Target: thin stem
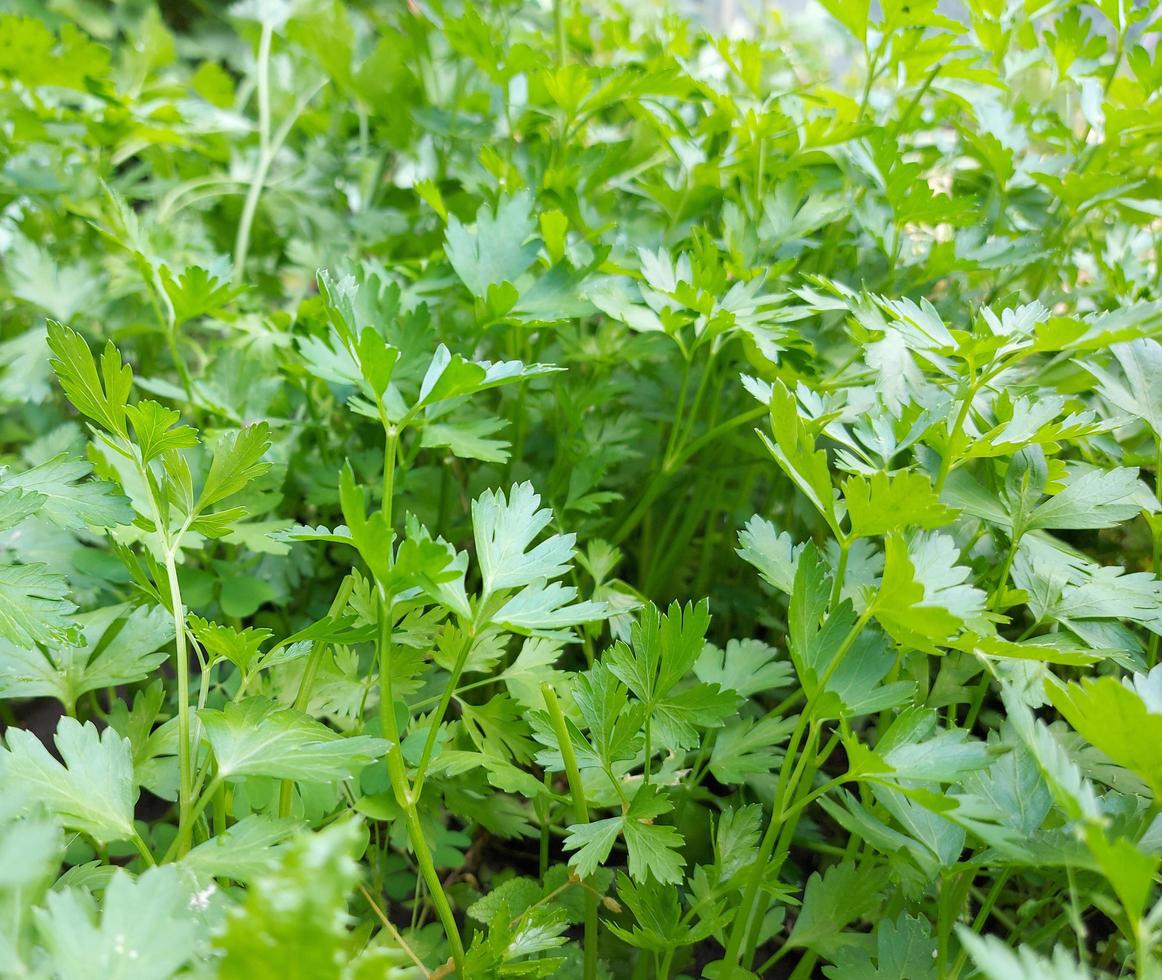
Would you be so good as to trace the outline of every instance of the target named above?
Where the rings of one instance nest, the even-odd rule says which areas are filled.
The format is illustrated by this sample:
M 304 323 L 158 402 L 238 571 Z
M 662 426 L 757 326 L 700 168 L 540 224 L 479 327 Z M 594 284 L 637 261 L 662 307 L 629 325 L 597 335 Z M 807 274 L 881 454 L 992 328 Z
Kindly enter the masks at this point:
M 270 20 L 264 20 L 261 27 L 256 67 L 257 95 L 259 119 L 259 155 L 243 207 L 235 241 L 233 278 L 235 283 L 241 282 L 243 276 L 252 226 L 260 196 L 271 161 L 269 79 L 273 24 Z
M 934 486 L 936 494 L 940 494 L 953 465 L 954 457 L 959 450 L 959 443 L 964 424 L 967 418 L 976 394 L 976 382 L 968 385 L 961 398 L 961 403 L 948 438 L 948 442 L 942 457 L 940 466 Z
M 313 645 L 304 668 L 294 703 L 295 710 L 305 712 L 309 704 L 313 686 L 328 643 L 324 640 L 318 640 Z M 354 587 L 354 579 L 348 575 L 343 581 L 328 611 L 328 617 L 337 616 L 346 606 Z M 279 816 L 285 818 L 291 816 L 293 800 L 294 780 L 284 780 L 280 789 Z
M 848 564 L 850 549 L 852 541 L 847 537 L 842 537 L 839 542 L 840 552 L 829 601 L 829 606 L 832 610 L 838 606 L 841 596 Z
M 1152 567 L 1155 577 L 1162 575 L 1162 522 L 1156 528 L 1152 528 Z M 1156 451 L 1154 477 L 1156 498 L 1162 503 L 1162 434 L 1156 437 Z M 1152 668 L 1158 661 L 1159 636 L 1153 632 L 1150 637 L 1148 649 L 1149 664 Z
M 980 908 L 971 925 L 971 931 L 975 934 L 979 935 L 1010 876 L 1010 871 L 1006 868 L 998 876 Z M 962 947 L 948 974 L 949 980 L 956 980 L 967 961 L 968 950 Z
M 392 704 L 388 701 L 386 708 L 381 702 L 380 711 L 383 734 L 391 743 L 387 756 L 388 775 L 396 801 L 403 811 L 409 839 L 421 873 L 447 937 L 457 969 L 462 975 L 465 954 L 457 923 L 433 860 L 431 852 L 424 835 L 417 808 L 418 793 L 410 787 L 400 744 L 400 736 Z M 392 628 L 387 604 L 381 595 L 379 614 L 380 622 L 380 652 L 384 651 Z M 386 661 L 381 655 L 381 664 Z
M 466 664 L 476 637 L 475 627 L 471 626 L 466 630 L 464 639 L 459 650 L 448 682 L 430 719 L 430 725 L 420 759 L 416 768 L 415 795 L 418 800 L 421 793 L 428 766 L 438 738 L 439 728 L 456 689 L 457 684 Z
M 379 694 L 379 711 L 382 736 L 391 743 L 387 753 L 387 770 L 394 797 L 404 813 L 406 828 L 421 874 L 446 935 L 458 973 L 463 976 L 465 952 L 457 923 L 424 834 L 417 806 L 421 788 L 419 784 L 413 789 L 409 781 L 401 747 L 401 738 L 395 715 L 391 676 L 393 633 L 392 608 L 394 595 L 381 581 L 378 585 L 378 636 L 377 649 Z M 397 448 L 402 426 L 391 426 L 383 416 L 385 439 L 383 488 L 381 511 L 385 526 L 391 535 Z M 388 572 L 394 565 L 394 540 L 389 540 L 387 555 Z M 422 779 L 422 766 L 418 774 Z
M 564 718 L 554 691 L 548 683 L 542 683 L 541 688 L 548 715 L 558 742 L 570 787 L 576 820 L 580 824 L 587 824 L 589 820 L 588 810 L 576 757 Z M 584 980 L 597 980 L 597 895 L 592 889 L 587 889 L 585 899 L 584 946 Z
M 556 42 L 558 66 L 564 66 L 567 61 L 568 50 L 564 16 L 564 6 L 565 0 L 554 0 L 553 6 L 554 26 Z
M 430 977 L 431 973 L 422 961 L 404 939 L 402 935 L 390 921 L 384 912 L 364 885 L 360 884 L 358 888 L 371 909 L 384 928 L 393 938 L 396 943 L 409 957 L 421 972 L 423 977 Z
M 748 934 L 760 885 L 766 873 L 782 822 L 793 770 L 798 768 L 796 754 L 819 699 L 825 691 L 827 683 L 870 619 L 874 609 L 874 602 L 869 604 L 843 641 L 798 718 L 784 757 L 769 824 L 761 842 L 758 856 L 751 870 L 733 926 L 724 957 L 726 972 L 724 976 L 729 977 L 734 969 L 744 964 L 740 962 L 744 939 Z
M 142 858 L 146 863 L 150 867 L 156 866 L 156 861 L 153 856 L 146 843 L 138 831 L 135 828 L 131 839 Z
M 1020 540 L 1020 535 L 1014 532 L 1011 538 L 1009 547 L 1006 554 L 995 589 L 989 601 L 989 608 L 995 610 L 999 609 L 1001 605 Z
M 687 360 L 684 366 L 683 377 L 680 387 L 668 438 L 663 457 L 663 470 L 667 469 L 670 458 L 675 450 L 683 419 L 690 378 L 691 368 L 691 363 Z
M 189 667 L 186 634 L 185 612 L 178 579 L 174 546 L 168 546 L 165 551 L 165 565 L 175 631 L 175 665 L 178 683 L 178 750 L 179 772 L 179 814 L 177 844 L 177 856 L 181 859 L 188 851 L 192 841 L 191 811 L 193 786 L 191 751 L 191 725 L 189 707 Z

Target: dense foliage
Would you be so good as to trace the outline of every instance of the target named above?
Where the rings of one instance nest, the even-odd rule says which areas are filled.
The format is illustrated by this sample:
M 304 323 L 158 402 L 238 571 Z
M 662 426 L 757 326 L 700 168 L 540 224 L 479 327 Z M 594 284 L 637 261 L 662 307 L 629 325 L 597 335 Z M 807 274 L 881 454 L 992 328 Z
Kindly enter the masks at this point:
M 970 0 L 959 23 L 925 0 L 830 0 L 786 25 L 771 12 L 747 36 L 716 36 L 649 5 L 247 0 L 236 4 L 4 0 L 0 17 L 0 666 L 0 976 L 60 978 L 493 976 L 890 978 L 1162 976 L 1162 666 L 1162 504 L 1161 56 L 1153 7 L 1114 0 Z

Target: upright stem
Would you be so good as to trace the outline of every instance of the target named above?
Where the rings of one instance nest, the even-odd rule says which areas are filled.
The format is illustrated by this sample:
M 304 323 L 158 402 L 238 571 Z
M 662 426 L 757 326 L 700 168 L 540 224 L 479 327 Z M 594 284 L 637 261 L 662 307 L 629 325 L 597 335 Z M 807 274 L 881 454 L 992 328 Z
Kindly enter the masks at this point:
M 567 41 L 564 17 L 564 6 L 565 0 L 554 0 L 553 5 L 554 26 L 557 50 L 558 66 L 565 66 L 567 59 Z
M 961 403 L 948 438 L 948 442 L 942 457 L 940 466 L 934 486 L 935 492 L 939 495 L 950 472 L 954 461 L 954 457 L 959 451 L 959 443 L 964 424 L 971 408 L 976 392 L 976 381 L 968 385 L 961 398 Z
M 167 543 L 165 554 L 165 565 L 171 601 L 175 633 L 175 665 L 178 683 L 178 749 L 179 771 L 179 815 L 177 845 L 177 858 L 183 857 L 190 848 L 192 841 L 191 811 L 193 787 L 191 751 L 191 730 L 189 706 L 189 666 L 186 642 L 186 629 L 185 614 L 176 567 L 175 549 Z
M 575 818 L 579 824 L 587 824 L 589 820 L 588 811 L 579 769 L 564 717 L 553 689 L 548 683 L 542 683 L 541 688 L 549 718 L 560 747 L 574 805 Z M 585 893 L 584 951 L 583 980 L 597 980 L 597 895 L 593 890 L 586 888 Z
M 252 225 L 259 200 L 271 162 L 271 138 L 269 84 L 269 67 L 273 30 L 273 23 L 267 20 L 262 23 L 256 65 L 256 77 L 259 118 L 259 155 L 243 206 L 235 242 L 233 277 L 235 283 L 241 282 L 244 273 Z
M 304 669 L 294 703 L 294 709 L 305 712 L 309 704 L 311 692 L 327 645 L 326 640 L 318 640 L 313 644 Z M 349 575 L 343 581 L 328 611 L 328 616 L 333 617 L 339 614 L 346 606 L 352 592 L 354 583 Z M 279 816 L 285 818 L 291 816 L 293 798 L 294 780 L 284 780 L 280 789 Z
M 396 723 L 391 678 L 393 631 L 392 613 L 393 593 L 381 582 L 379 586 L 378 620 L 379 624 L 377 650 L 380 703 L 379 710 L 382 734 L 391 743 L 387 755 L 387 770 L 394 797 L 403 811 L 410 844 L 439 919 L 444 929 L 458 974 L 463 976 L 465 952 L 457 923 L 425 837 L 417 806 L 421 788 L 411 786 L 402 752 L 399 728 Z M 394 541 L 390 540 L 392 525 L 394 486 L 399 430 L 384 419 L 385 438 L 382 513 L 389 536 L 387 564 L 389 572 L 394 564 Z
M 475 626 L 467 626 L 465 633 L 465 637 L 452 668 L 448 682 L 431 717 L 431 722 L 419 762 L 416 768 L 415 794 L 418 799 L 421 792 L 429 763 L 438 737 L 439 727 L 452 699 L 476 637 Z
M 1152 569 L 1155 577 L 1162 576 L 1162 526 L 1152 529 Z M 1156 498 L 1162 503 L 1162 435 L 1157 435 L 1156 440 L 1156 452 L 1154 478 Z M 1153 667 L 1157 662 L 1158 657 L 1159 639 L 1157 633 L 1151 633 L 1148 649 L 1149 666 Z
M 813 715 L 819 699 L 826 690 L 827 683 L 870 619 L 876 605 L 873 601 L 849 631 L 799 716 L 783 759 L 769 823 L 760 844 L 759 853 L 750 873 L 732 928 L 723 960 L 725 972 L 721 973 L 723 980 L 730 980 L 739 966 L 750 968 L 742 960 L 743 946 L 750 933 L 752 917 L 755 913 L 755 903 L 786 813 L 788 797 L 794 781 L 792 773 L 801 773 L 798 756 L 798 751 L 808 724 L 814 725 Z

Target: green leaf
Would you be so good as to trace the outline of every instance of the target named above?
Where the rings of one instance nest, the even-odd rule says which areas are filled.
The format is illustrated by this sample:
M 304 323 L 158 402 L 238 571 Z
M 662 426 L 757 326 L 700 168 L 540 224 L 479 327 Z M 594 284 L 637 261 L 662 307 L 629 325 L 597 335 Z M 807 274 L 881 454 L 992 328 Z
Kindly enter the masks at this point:
M 777 769 L 783 755 L 779 747 L 789 737 L 794 726 L 794 719 L 768 715 L 758 719 L 743 718 L 729 725 L 716 736 L 711 752 L 709 768 L 717 780 L 729 785 L 741 785 L 750 780 L 765 778 Z
M 1024 944 L 1013 950 L 997 937 L 989 935 L 977 936 L 964 925 L 956 924 L 956 930 L 959 940 L 968 951 L 974 964 L 988 980 L 1011 980 L 1017 976 L 1025 980 L 1090 980 L 1092 974 L 1084 964 L 1079 964 L 1073 956 L 1063 948 L 1054 948 L 1051 958 L 1046 958 Z
M 847 29 L 860 44 L 866 43 L 866 38 L 870 5 L 869 0 L 819 0 L 821 6 Z
M 939 534 L 919 536 L 910 548 L 898 534 L 886 537 L 884 575 L 874 606 L 875 616 L 887 632 L 900 643 L 932 652 L 964 627 L 980 623 L 984 608 L 984 593 L 968 583 L 970 570 L 955 563 L 959 554 L 951 537 Z
M 827 523 L 836 537 L 841 538 L 835 490 L 833 486 L 826 451 L 815 449 L 815 438 L 801 418 L 796 398 L 781 381 L 776 381 L 770 392 L 770 422 L 775 441 L 760 432 L 760 437 L 772 455 L 787 475 L 806 496 Z
M 17 490 L 38 494 L 43 498 L 40 513 L 59 527 L 76 530 L 86 527 L 110 527 L 132 523 L 134 516 L 132 509 L 124 498 L 116 494 L 112 486 L 102 481 L 84 479 L 92 472 L 92 466 L 87 462 L 59 454 L 47 461 L 22 472 L 0 474 L 0 491 Z
M 1152 713 L 1137 692 L 1112 677 L 1085 678 L 1079 683 L 1046 682 L 1046 691 L 1054 706 L 1077 732 L 1117 763 L 1133 771 L 1145 781 L 1156 798 L 1162 798 L 1162 713 Z
M 167 408 L 152 400 L 142 400 L 126 409 L 126 414 L 133 428 L 135 439 L 140 449 L 143 463 L 164 455 L 168 451 L 196 446 L 199 438 L 195 429 L 185 425 L 179 425 L 180 412 Z
M 661 883 L 681 883 L 684 860 L 677 848 L 683 844 L 683 838 L 671 827 L 654 824 L 654 818 L 672 809 L 672 805 L 662 796 L 656 786 L 644 785 L 638 790 L 624 815 L 571 826 L 563 848 L 578 852 L 570 858 L 570 863 L 581 877 L 591 876 L 607 858 L 617 837 L 623 836 L 627 847 L 629 876 L 635 881 L 644 882 L 652 878 Z
M 15 728 L 9 729 L 6 738 L 8 750 L 0 754 L 0 778 L 9 793 L 31 805 L 43 805 L 67 828 L 87 834 L 99 844 L 131 839 L 135 834 L 133 819 L 136 796 L 129 742 L 111 729 L 99 733 L 91 723 L 81 724 L 73 718 L 60 718 L 54 741 L 62 762 L 54 758 L 33 733 Z
M 755 567 L 771 586 L 786 594 L 791 594 L 797 560 L 804 546 L 796 544 L 787 532 L 778 532 L 772 523 L 755 515 L 738 534 L 740 546 L 737 550 L 738 555 Z
M 50 571 L 44 564 L 22 565 L 0 565 L 0 636 L 21 647 L 50 640 L 54 634 L 66 628 L 68 614 L 76 607 L 67 599 L 68 587 L 63 577 Z
M 1121 370 L 1120 376 L 1091 363 L 1082 364 L 1099 382 L 1098 392 L 1116 407 L 1148 424 L 1156 437 L 1162 436 L 1162 344 L 1151 338 L 1143 338 L 1129 343 L 1114 345 L 1111 350 Z
M 711 684 L 678 685 L 687 677 L 705 644 L 705 636 L 710 620 L 708 602 L 689 604 L 684 610 L 675 602 L 664 615 L 651 602 L 645 606 L 631 629 L 631 644 L 617 643 L 603 658 L 607 667 L 644 704 L 661 746 L 675 750 L 692 747 L 698 743 L 697 727 L 720 727 L 738 705 L 738 697 Z
M 127 438 L 126 420 L 126 407 L 133 381 L 131 368 L 122 365 L 120 355 L 110 340 L 102 354 L 100 375 L 87 343 L 79 334 L 60 323 L 50 320 L 48 324 L 48 344 L 53 356 L 51 364 L 67 397 L 80 412 L 111 433 Z
M 49 894 L 45 907 L 36 911 L 37 930 L 50 957 L 54 975 L 66 980 L 86 980 L 95 976 L 120 978 L 124 980 L 158 980 L 181 973 L 194 956 L 201 930 L 189 890 L 173 866 L 150 868 L 137 878 L 118 868 L 110 879 L 98 914 L 92 896 L 80 888 L 68 888 Z
M 298 826 L 295 821 L 288 819 L 277 819 L 264 815 L 250 814 L 231 826 L 225 831 L 195 846 L 181 861 L 182 865 L 203 876 L 250 882 L 274 869 L 277 864 L 285 843 Z
M 927 980 L 936 980 L 937 946 L 931 934 L 931 926 L 924 918 L 903 914 L 896 919 L 881 919 L 876 928 L 876 962 L 874 966 L 867 950 L 852 946 L 844 946 L 837 954 L 834 966 L 824 968 L 824 973 L 828 980 Z
M 168 657 L 162 648 L 174 638 L 172 617 L 161 607 L 139 607 L 130 611 L 122 604 L 75 617 L 79 633 L 76 644 L 64 639 L 48 642 L 44 651 L 33 647 L 21 647 L 0 639 L 0 698 L 53 696 L 71 710 L 85 692 L 142 681 Z
M 0 531 L 5 531 L 20 524 L 41 509 L 46 499 L 44 495 L 34 492 L 27 492 L 21 489 L 0 489 Z
M 198 317 L 218 311 L 241 291 L 230 284 L 229 280 L 197 265 L 186 267 L 176 279 L 167 267 L 161 267 L 160 280 L 173 308 L 175 321 L 179 325 Z
M 472 503 L 473 532 L 476 545 L 476 558 L 483 580 L 483 593 L 526 586 L 539 579 L 549 580 L 558 578 L 568 572 L 574 552 L 575 534 L 553 534 L 529 551 L 532 540 L 552 522 L 552 510 L 538 508 L 540 497 L 529 482 L 513 486 L 507 500 L 503 492 L 486 491 Z
M 878 471 L 869 479 L 858 475 L 850 477 L 844 482 L 843 489 L 853 537 L 877 536 L 909 528 L 933 529 L 951 523 L 957 512 L 941 504 L 928 476 L 918 472 L 906 472 L 889 475 Z
M 533 203 L 530 193 L 520 192 L 510 197 L 502 197 L 498 202 L 495 211 L 483 203 L 477 211 L 475 229 L 467 229 L 455 215 L 448 216 L 446 254 L 458 276 L 475 296 L 485 298 L 491 285 L 514 281 L 534 262 L 539 245 L 528 241 L 536 227 L 532 212 Z
M 806 886 L 799 915 L 786 942 L 792 946 L 811 949 L 826 955 L 844 944 L 843 928 L 870 913 L 878 905 L 879 895 L 887 881 L 883 868 L 858 869 L 851 861 L 829 867 L 822 876 L 818 872 L 811 874 Z
M 721 649 L 707 642 L 694 665 L 694 672 L 699 679 L 709 684 L 715 684 L 723 690 L 733 691 L 742 697 L 748 698 L 760 692 L 769 693 L 788 687 L 793 679 L 793 668 L 787 660 L 780 658 L 778 650 L 757 639 L 731 640 Z
M 1065 488 L 1034 509 L 1028 521 L 1027 529 L 1093 529 L 1113 526 L 1136 516 L 1142 509 L 1151 512 L 1156 509 L 1154 498 L 1138 477 L 1136 468 L 1117 468 L 1109 471 L 1094 469 L 1071 472 Z
M 267 472 L 271 465 L 261 459 L 270 448 L 269 427 L 265 421 L 241 429 L 225 433 L 215 443 L 212 461 L 194 510 L 200 512 L 242 490 L 253 480 Z
M 510 444 L 504 440 L 488 438 L 506 427 L 508 423 L 501 419 L 486 417 L 445 423 L 430 423 L 423 428 L 421 443 L 425 448 L 446 448 L 456 457 L 491 462 L 504 463 L 509 457 L 507 450 Z
M 389 747 L 387 741 L 369 736 L 344 737 L 302 712 L 256 697 L 228 704 L 222 709 L 201 709 L 198 714 L 214 753 L 218 775 L 226 780 L 255 775 L 311 782 L 333 782 L 353 777 L 365 766 L 382 757 Z
M 245 674 L 257 659 L 261 647 L 273 634 L 271 630 L 262 628 L 249 628 L 238 630 L 230 626 L 214 623 L 191 614 L 187 618 L 190 629 L 208 654 L 211 663 L 221 658 L 232 663 Z

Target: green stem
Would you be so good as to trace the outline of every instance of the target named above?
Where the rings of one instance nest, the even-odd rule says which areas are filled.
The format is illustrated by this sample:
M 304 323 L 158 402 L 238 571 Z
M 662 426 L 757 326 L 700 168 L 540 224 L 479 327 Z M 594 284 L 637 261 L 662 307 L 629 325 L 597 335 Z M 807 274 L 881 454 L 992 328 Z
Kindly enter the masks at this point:
M 587 824 L 589 820 L 588 810 L 576 757 L 564 718 L 554 691 L 548 683 L 542 683 L 541 688 L 548 715 L 558 742 L 570 787 L 576 819 L 579 824 Z M 597 935 L 598 929 L 596 892 L 586 888 L 584 935 L 584 980 L 597 980 Z
M 148 866 L 152 867 L 156 865 L 156 861 L 153 856 L 146 843 L 139 833 L 135 828 L 131 839 L 142 858 Z
M 999 609 L 1003 599 L 1011 570 L 1017 551 L 1020 539 L 1020 535 L 1014 532 L 1001 569 L 999 578 L 989 602 L 989 608 L 995 610 Z
M 566 64 L 568 51 L 564 15 L 564 0 L 554 0 L 553 5 L 554 28 L 556 42 L 558 66 L 562 67 Z
M 675 450 L 682 425 L 691 372 L 691 365 L 688 359 L 684 366 L 683 376 L 679 391 L 672 422 L 663 457 L 662 470 L 667 470 L 670 459 Z
M 456 689 L 457 684 L 466 664 L 476 637 L 475 626 L 469 626 L 465 632 L 465 636 L 453 665 L 450 677 L 437 705 L 430 718 L 430 725 L 419 762 L 416 768 L 415 795 L 418 800 L 422 790 L 428 766 L 436 744 L 441 723 Z
M 259 155 L 244 203 L 235 241 L 233 278 L 235 283 L 240 283 L 244 273 L 252 226 L 261 192 L 271 163 L 269 78 L 271 49 L 273 34 L 273 23 L 269 20 L 264 20 L 261 27 L 256 67 L 256 77 L 259 123 Z
M 961 399 L 961 403 L 948 438 L 948 442 L 942 457 L 940 466 L 934 486 L 935 492 L 939 495 L 952 468 L 955 456 L 959 451 L 959 444 L 964 424 L 967 418 L 976 394 L 976 383 L 968 385 Z
M 305 712 L 309 704 L 313 686 L 327 646 L 327 641 L 319 640 L 313 644 L 306 663 L 293 706 L 296 710 Z M 343 581 L 328 611 L 328 617 L 337 616 L 346 606 L 353 590 L 354 580 L 349 575 Z M 283 780 L 280 789 L 279 816 L 284 818 L 291 817 L 293 800 L 294 780 Z
M 847 568 L 852 540 L 844 536 L 839 542 L 840 552 L 829 601 L 829 608 L 834 609 L 838 606 L 841 596 Z
M 1156 578 L 1162 575 L 1162 524 L 1158 528 L 1152 531 L 1152 569 Z M 1156 437 L 1156 450 L 1154 475 L 1155 485 L 1155 496 L 1162 504 L 1162 434 Z M 1152 633 L 1149 640 L 1148 653 L 1150 668 L 1158 662 L 1159 637 L 1157 633 Z
M 396 722 L 391 677 L 393 633 L 393 592 L 380 581 L 378 608 L 379 629 L 377 647 L 381 734 L 390 744 L 387 754 L 387 770 L 394 797 L 403 812 L 409 840 L 422 876 L 448 941 L 457 972 L 463 976 L 465 961 L 465 951 L 453 910 L 445 892 L 424 833 L 417 806 L 420 795 L 419 784 L 414 790 L 410 784 L 402 752 L 399 728 Z M 383 415 L 385 437 L 383 486 L 381 509 L 385 527 L 392 533 L 395 472 L 400 426 L 389 425 Z M 387 552 L 388 572 L 394 565 L 394 540 L 389 540 Z
M 999 898 L 1010 875 L 1010 871 L 1006 869 L 999 874 L 972 923 L 971 930 L 974 934 L 980 934 L 996 902 Z M 968 953 L 967 949 L 962 947 L 948 974 L 949 980 L 956 980 L 967 961 Z
M 723 980 L 729 980 L 742 964 L 740 960 L 744 939 L 748 935 L 759 889 L 766 873 L 782 822 L 793 770 L 797 768 L 797 754 L 805 731 L 820 697 L 825 692 L 827 683 L 870 619 L 874 609 L 874 601 L 867 608 L 845 638 L 799 716 L 784 756 L 770 820 L 761 842 L 758 856 L 751 870 L 733 926 L 724 956 L 725 972 L 721 974 Z
M 175 666 L 178 683 L 178 750 L 179 772 L 179 814 L 177 844 L 177 857 L 181 858 L 187 853 L 192 842 L 192 820 L 191 815 L 192 795 L 191 724 L 189 706 L 189 666 L 186 642 L 186 629 L 185 612 L 177 574 L 175 550 L 172 546 L 167 546 L 165 552 L 165 567 L 170 595 L 175 633 Z
M 393 707 L 389 700 L 385 706 L 381 701 L 380 714 L 384 737 L 391 743 L 387 756 L 387 769 L 394 797 L 404 813 L 406 828 L 420 871 L 447 937 L 458 972 L 463 975 L 465 953 L 457 922 L 437 871 L 419 817 L 417 805 L 419 795 L 410 787 L 400 744 L 400 736 Z M 380 621 L 380 651 L 386 652 L 392 627 L 387 604 L 381 595 L 379 615 Z M 385 674 L 381 666 L 381 681 Z M 381 656 L 381 665 L 387 658 Z M 381 687 L 381 700 L 384 693 Z

